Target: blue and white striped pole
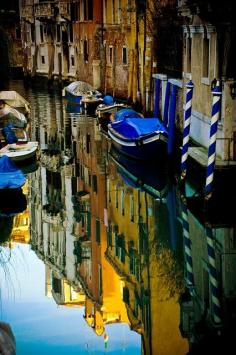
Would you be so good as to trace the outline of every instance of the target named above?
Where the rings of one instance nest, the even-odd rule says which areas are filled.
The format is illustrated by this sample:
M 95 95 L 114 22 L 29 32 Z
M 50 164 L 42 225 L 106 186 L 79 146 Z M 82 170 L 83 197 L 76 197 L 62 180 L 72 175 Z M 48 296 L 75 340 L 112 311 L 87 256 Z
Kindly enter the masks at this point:
M 215 253 L 214 240 L 213 236 L 212 229 L 208 227 L 206 227 L 207 246 L 208 254 L 209 276 L 210 285 L 211 293 L 211 299 L 212 307 L 213 319 L 216 324 L 220 324 L 221 322 L 221 310 L 220 297 L 220 293 L 218 279 L 216 267 Z
M 210 132 L 210 140 L 208 150 L 208 156 L 207 171 L 206 175 L 205 194 L 205 198 L 207 199 L 211 197 L 212 190 L 213 186 L 214 168 L 215 167 L 216 151 L 216 137 L 218 125 L 218 121 L 220 113 L 221 103 L 221 95 L 222 93 L 219 85 L 219 81 L 218 80 L 216 86 L 212 92 L 213 95 L 212 114 Z
M 194 290 L 194 284 L 193 263 L 192 258 L 191 243 L 189 230 L 188 211 L 185 197 L 183 197 L 182 200 L 182 219 L 183 233 L 184 245 L 185 265 L 185 273 L 186 283 L 191 295 L 193 296 Z
M 181 178 L 185 178 L 186 174 L 187 166 L 188 150 L 189 146 L 190 130 L 191 116 L 192 106 L 192 102 L 193 90 L 194 86 L 190 77 L 190 81 L 185 85 L 187 89 L 186 94 L 185 113 L 184 120 L 183 141 L 182 146 L 181 169 Z

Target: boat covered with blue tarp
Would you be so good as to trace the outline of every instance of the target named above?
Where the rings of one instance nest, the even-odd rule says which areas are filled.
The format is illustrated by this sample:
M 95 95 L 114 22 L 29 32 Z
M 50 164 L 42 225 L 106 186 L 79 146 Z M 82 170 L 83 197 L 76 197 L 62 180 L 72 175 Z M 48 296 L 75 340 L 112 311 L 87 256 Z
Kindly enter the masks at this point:
M 108 133 L 115 147 L 122 153 L 136 159 L 147 159 L 149 160 L 154 158 L 158 160 L 166 155 L 167 151 L 168 131 L 164 124 L 157 118 L 144 118 L 136 111 L 128 108 L 120 110 L 116 113 L 114 121 L 108 124 Z
M 21 187 L 25 184 L 26 178 L 24 174 L 23 173 L 9 157 L 4 155 L 0 159 L 0 189 L 16 189 Z

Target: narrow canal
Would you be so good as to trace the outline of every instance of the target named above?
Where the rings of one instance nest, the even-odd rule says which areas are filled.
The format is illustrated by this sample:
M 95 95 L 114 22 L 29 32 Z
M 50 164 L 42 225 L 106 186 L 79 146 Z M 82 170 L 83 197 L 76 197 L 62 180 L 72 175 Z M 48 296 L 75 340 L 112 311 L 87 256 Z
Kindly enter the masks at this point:
M 25 89 L 21 82 L 14 82 L 10 86 L 31 102 L 31 139 L 40 142 L 40 153 L 37 163 L 26 167 L 27 181 L 21 193 L 11 198 L 9 212 L 0 211 L 1 321 L 6 322 L 10 325 L 16 340 L 17 354 L 118 354 L 173 355 L 197 354 L 209 348 L 216 354 L 226 350 L 233 338 L 232 333 L 235 328 L 236 311 L 236 236 L 235 229 L 227 222 L 217 223 L 202 218 L 203 213 L 194 199 L 195 193 L 191 186 L 187 186 L 187 199 L 183 199 L 166 170 L 152 164 L 135 162 L 120 155 L 113 148 L 110 141 L 100 132 L 96 119 L 71 110 L 62 99 L 60 93 L 51 93 L 43 89 Z

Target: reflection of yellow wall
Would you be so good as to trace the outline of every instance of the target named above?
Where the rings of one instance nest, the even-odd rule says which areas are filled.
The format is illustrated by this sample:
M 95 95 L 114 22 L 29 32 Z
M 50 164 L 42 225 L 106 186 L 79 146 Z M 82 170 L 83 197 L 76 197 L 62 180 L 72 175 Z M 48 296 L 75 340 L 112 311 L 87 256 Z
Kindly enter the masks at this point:
M 22 213 L 17 214 L 14 219 L 13 228 L 11 236 L 12 241 L 18 242 L 21 243 L 29 243 L 30 239 L 29 222 L 29 211 L 28 209 Z
M 155 218 L 158 218 L 158 206 L 154 199 L 146 193 L 130 187 L 125 186 L 120 178 L 113 172 L 109 181 L 108 202 L 108 213 L 111 225 L 116 225 L 117 232 L 112 232 L 112 247 L 108 246 L 107 252 L 114 267 L 120 275 L 123 275 L 124 283 L 129 295 L 127 302 L 127 307 L 129 319 L 134 330 L 142 334 L 143 338 L 143 346 L 146 350 L 145 354 L 151 353 L 160 355 L 173 354 L 180 354 L 187 353 L 188 349 L 188 345 L 187 340 L 183 339 L 179 330 L 180 318 L 180 307 L 178 301 L 182 286 L 182 273 L 179 274 L 171 251 L 156 244 L 158 236 L 155 226 Z M 115 241 L 115 234 L 124 235 L 126 253 L 125 254 L 125 262 L 122 262 L 116 254 Z M 147 250 L 143 252 L 146 255 L 140 253 L 140 239 L 139 222 L 144 224 L 147 231 Z M 136 253 L 135 256 L 139 271 L 131 273 L 129 262 L 131 258 L 128 252 L 128 244 L 131 242 Z M 130 213 L 134 209 L 132 221 Z

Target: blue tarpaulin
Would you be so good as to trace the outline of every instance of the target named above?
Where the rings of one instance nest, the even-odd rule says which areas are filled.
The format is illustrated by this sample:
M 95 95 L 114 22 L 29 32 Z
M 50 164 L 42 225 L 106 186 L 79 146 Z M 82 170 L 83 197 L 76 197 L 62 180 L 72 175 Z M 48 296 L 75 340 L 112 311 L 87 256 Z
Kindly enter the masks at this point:
M 4 155 L 0 159 L 0 189 L 10 188 L 12 189 L 19 188 L 23 186 L 26 180 L 26 178 L 22 172 L 16 165 L 9 157 Z

